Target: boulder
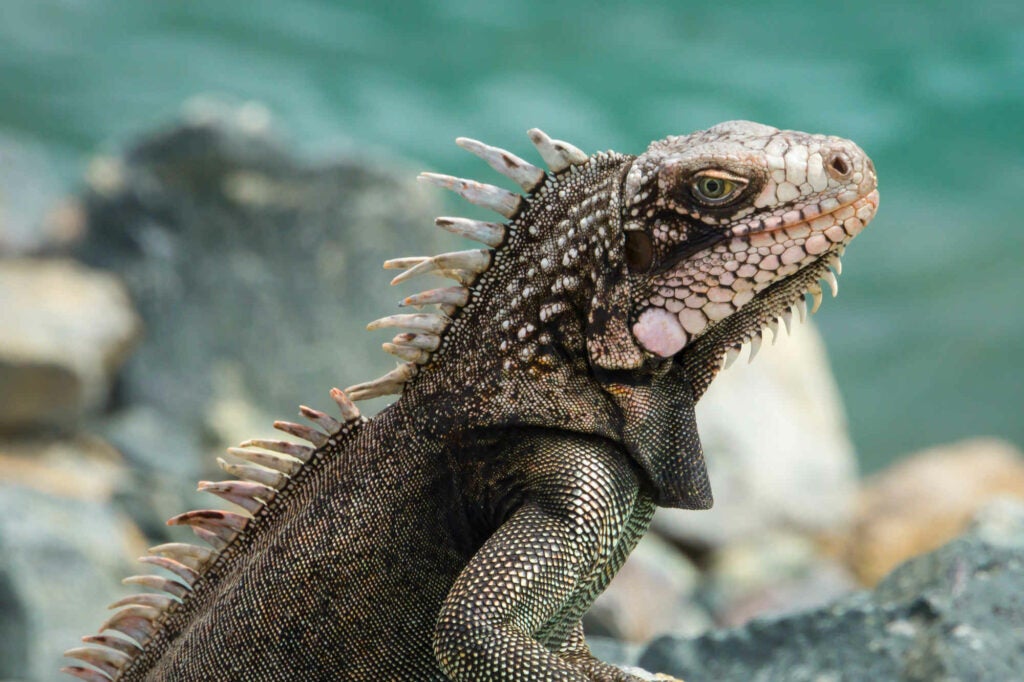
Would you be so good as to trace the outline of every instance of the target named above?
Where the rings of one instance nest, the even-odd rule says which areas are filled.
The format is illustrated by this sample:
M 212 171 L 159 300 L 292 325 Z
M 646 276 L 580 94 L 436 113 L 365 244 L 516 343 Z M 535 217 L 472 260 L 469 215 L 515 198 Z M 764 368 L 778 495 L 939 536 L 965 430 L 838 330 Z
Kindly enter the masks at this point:
M 856 512 L 851 530 L 844 540 L 844 558 L 865 585 L 873 585 L 894 567 L 911 557 L 937 548 L 961 533 L 979 509 L 996 497 L 1009 496 L 1024 500 L 1024 455 L 1012 444 L 992 439 L 975 439 L 930 449 L 902 460 L 867 480 L 858 496 Z
M 138 529 L 119 510 L 115 497 L 129 476 L 118 453 L 99 440 L 79 438 L 65 441 L 5 441 L 0 444 L 0 635 L 0 679 L 54 679 L 57 669 L 69 662 L 60 655 L 65 649 L 78 645 L 80 636 L 97 630 L 108 604 L 128 593 L 119 580 L 133 572 L 133 560 L 147 547 Z
M 1024 667 L 1024 520 L 1024 505 L 1006 500 L 984 509 L 969 532 L 933 553 L 910 560 L 884 579 L 873 592 L 857 592 L 824 608 L 785 617 L 757 619 L 740 628 L 713 631 L 695 638 L 671 635 L 654 640 L 640 656 L 639 666 L 690 680 L 820 682 L 824 680 L 916 682 L 949 682 L 965 680 L 1018 680 Z
M 697 512 L 659 508 L 652 525 L 656 531 L 681 544 L 712 549 L 778 529 L 812 534 L 844 525 L 849 519 L 857 484 L 854 451 L 848 435 L 841 401 L 827 359 L 822 341 L 812 324 L 795 324 L 792 335 L 772 345 L 767 337 L 755 363 L 746 364 L 746 354 L 717 377 L 697 406 L 697 417 L 715 501 L 712 510 Z
M 63 198 L 61 184 L 49 161 L 49 152 L 35 142 L 3 132 L 0 136 L 0 257 L 34 254 L 58 249 L 79 238 L 84 227 L 80 208 L 75 201 Z
M 219 448 L 227 444 L 222 438 L 242 438 L 240 426 L 294 416 L 299 404 L 324 405 L 329 389 L 371 379 L 395 366 L 378 345 L 390 337 L 371 337 L 362 328 L 371 320 L 393 311 L 402 294 L 390 287 L 380 263 L 388 258 L 458 249 L 460 240 L 432 226 L 440 195 L 415 182 L 415 169 L 349 154 L 315 162 L 297 157 L 273 131 L 256 107 L 235 112 L 193 107 L 187 120 L 145 136 L 118 156 L 99 157 L 91 163 L 83 196 L 88 231 L 76 254 L 92 265 L 121 273 L 147 326 L 147 337 L 125 367 L 118 395 L 126 405 L 156 409 L 161 418 Z M 137 443 L 155 449 L 159 442 Z
M 126 291 L 116 276 L 61 259 L 16 258 L 0 261 L 0 388 L 3 408 L 0 412 L 0 431 L 28 430 L 39 427 L 51 427 L 66 430 L 73 428 L 82 415 L 95 413 L 107 404 L 115 374 L 140 336 L 141 327 Z
M 822 606 L 858 588 L 856 580 L 839 561 L 824 555 L 823 548 L 811 538 L 790 532 L 776 530 L 721 548 L 709 557 L 701 598 L 708 606 L 717 625 L 739 626 L 757 616 L 780 615 Z

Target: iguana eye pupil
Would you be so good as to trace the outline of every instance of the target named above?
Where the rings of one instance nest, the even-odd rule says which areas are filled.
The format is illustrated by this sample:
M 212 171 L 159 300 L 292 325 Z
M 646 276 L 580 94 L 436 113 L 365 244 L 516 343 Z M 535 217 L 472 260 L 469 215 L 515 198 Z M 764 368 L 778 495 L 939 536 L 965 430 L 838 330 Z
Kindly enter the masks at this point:
M 653 248 L 650 237 L 644 232 L 640 231 L 628 231 L 626 234 L 626 242 L 625 249 L 627 264 L 632 272 L 645 272 L 649 270 L 653 261 Z

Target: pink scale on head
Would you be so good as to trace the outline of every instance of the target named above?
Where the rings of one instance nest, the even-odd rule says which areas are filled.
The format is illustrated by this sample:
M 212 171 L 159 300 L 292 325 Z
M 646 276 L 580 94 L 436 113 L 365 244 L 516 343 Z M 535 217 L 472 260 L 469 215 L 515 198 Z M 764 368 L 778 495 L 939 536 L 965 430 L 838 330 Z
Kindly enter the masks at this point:
M 687 343 L 687 336 L 676 316 L 668 311 L 660 308 L 648 308 L 639 317 L 637 321 L 633 326 L 633 333 L 639 343 L 648 351 L 661 357 L 670 357 L 679 352 Z

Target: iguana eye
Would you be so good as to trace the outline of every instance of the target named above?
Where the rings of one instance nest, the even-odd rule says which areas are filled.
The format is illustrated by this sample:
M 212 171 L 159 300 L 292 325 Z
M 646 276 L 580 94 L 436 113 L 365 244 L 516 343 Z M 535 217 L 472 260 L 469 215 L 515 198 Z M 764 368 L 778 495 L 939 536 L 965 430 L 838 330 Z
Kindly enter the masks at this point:
M 692 182 L 691 186 L 697 199 L 707 204 L 716 205 L 724 204 L 737 196 L 740 191 L 745 187 L 746 183 L 737 179 L 733 179 L 717 173 L 713 174 L 706 173 L 698 175 Z

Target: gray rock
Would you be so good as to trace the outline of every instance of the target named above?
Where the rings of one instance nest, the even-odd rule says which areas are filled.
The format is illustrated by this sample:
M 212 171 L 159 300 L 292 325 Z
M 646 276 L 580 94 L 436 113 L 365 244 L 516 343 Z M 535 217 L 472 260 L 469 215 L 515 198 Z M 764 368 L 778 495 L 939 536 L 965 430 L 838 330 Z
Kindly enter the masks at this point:
M 620 666 L 635 666 L 643 649 L 640 645 L 626 643 L 614 638 L 600 635 L 591 635 L 585 628 L 587 645 L 594 656 L 605 662 Z
M 945 682 L 976 680 L 997 682 L 1019 680 L 1024 666 L 1024 505 L 1004 501 L 982 513 L 972 531 L 935 552 L 909 561 L 883 580 L 873 592 L 858 592 L 822 609 L 788 617 L 758 619 L 741 628 L 711 632 L 696 638 L 669 636 L 654 641 L 640 657 L 640 666 L 693 680 L 817 682 L 828 680 L 848 682 L 887 680 L 914 682 Z
M 380 263 L 387 258 L 459 249 L 458 239 L 432 226 L 438 194 L 416 184 L 414 170 L 351 157 L 315 163 L 296 158 L 268 130 L 265 118 L 255 109 L 228 115 L 192 110 L 189 121 L 148 135 L 119 157 L 99 157 L 90 166 L 84 198 L 89 231 L 77 254 L 90 264 L 119 272 L 124 278 L 147 326 L 147 336 L 124 370 L 119 395 L 124 403 L 158 409 L 161 417 L 203 436 L 207 443 L 222 447 L 252 415 L 292 416 L 300 403 L 324 405 L 329 388 L 367 380 L 395 366 L 378 345 L 390 337 L 372 337 L 361 330 L 366 322 L 393 311 L 401 293 L 389 287 Z
M 712 510 L 697 512 L 661 508 L 655 516 L 654 529 L 681 544 L 715 548 L 781 528 L 812 534 L 844 524 L 850 516 L 857 483 L 854 453 L 848 436 L 842 406 L 821 339 L 811 324 L 800 324 L 796 320 L 792 336 L 772 345 L 768 337 L 754 364 L 746 364 L 746 353 L 735 365 L 721 373 L 697 406 L 697 417 L 715 499 Z
M 701 600 L 709 604 L 714 620 L 721 625 L 740 625 L 755 617 L 769 615 L 780 615 L 822 606 L 856 589 L 857 583 L 847 569 L 836 560 L 823 556 L 821 549 L 812 539 L 791 533 L 775 531 L 725 547 L 714 553 L 710 561 Z
M 165 417 L 153 406 L 138 406 L 119 410 L 89 425 L 123 453 L 132 478 L 119 492 L 118 503 L 150 539 L 164 541 L 169 540 L 169 530 L 165 523 L 166 519 L 187 510 L 217 506 L 211 495 L 196 492 L 196 482 L 202 479 L 223 478 L 223 472 L 216 468 L 213 453 L 208 451 L 199 434 Z
M 996 497 L 1007 496 L 1024 499 L 1024 453 L 1013 444 L 992 438 L 975 438 L 929 448 L 904 458 L 867 479 L 859 491 L 857 509 L 850 528 L 837 536 L 841 555 L 865 586 L 874 585 L 894 568 L 911 557 L 936 549 L 960 535 L 982 507 Z
M 0 443 L 0 554 L 0 654 L 0 679 L 50 680 L 56 678 L 56 670 L 69 662 L 60 653 L 79 643 L 79 636 L 96 630 L 106 606 L 127 593 L 118 580 L 131 573 L 132 561 L 145 547 L 141 534 L 118 510 L 115 499 L 127 473 L 117 453 L 99 441 L 79 440 L 75 441 Z
M 25 430 L 41 426 L 55 427 L 67 430 L 74 427 L 80 416 L 97 411 L 106 405 L 115 373 L 138 338 L 141 328 L 125 289 L 114 275 L 87 268 L 67 260 L 27 259 L 0 260 L 0 388 L 4 409 L 0 411 L 0 431 Z
M 83 227 L 81 214 L 75 202 L 61 199 L 62 187 L 47 158 L 48 152 L 35 143 L 4 133 L 0 135 L 0 256 L 25 255 L 55 249 L 81 236 Z

